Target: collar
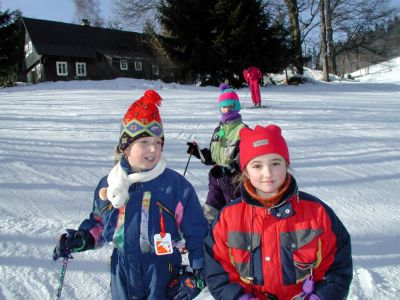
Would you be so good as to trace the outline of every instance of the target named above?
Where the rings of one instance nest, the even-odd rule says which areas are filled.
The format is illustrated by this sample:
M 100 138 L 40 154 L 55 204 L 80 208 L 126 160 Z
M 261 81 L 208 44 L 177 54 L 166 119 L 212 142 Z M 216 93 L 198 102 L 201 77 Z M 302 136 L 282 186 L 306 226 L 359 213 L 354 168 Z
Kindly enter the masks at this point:
M 284 194 L 288 189 L 291 181 L 291 176 L 287 175 L 284 183 L 280 191 L 275 195 L 267 198 L 259 196 L 256 191 L 254 187 L 251 185 L 250 180 L 246 180 L 243 184 L 243 185 L 247 192 L 251 197 L 259 202 L 264 206 L 268 208 L 270 208 L 276 205 L 280 200 Z
M 226 120 L 224 123 L 221 119 L 220 124 L 221 125 L 227 125 L 238 122 L 241 123 L 242 121 L 242 117 L 240 113 L 238 113 L 236 117 L 234 119 Z
M 224 113 L 221 114 L 221 121 L 222 123 L 226 123 L 237 119 L 241 116 L 238 110 L 233 109 L 228 112 Z
M 297 184 L 295 179 L 292 175 L 288 174 L 289 180 L 288 177 L 284 183 L 288 182 L 287 186 L 278 193 L 279 197 L 278 201 L 274 204 L 267 206 L 263 205 L 257 198 L 263 198 L 258 196 L 255 192 L 253 187 L 253 191 L 249 191 L 245 188 L 246 183 L 242 183 L 240 187 L 242 197 L 242 201 L 254 206 L 264 207 L 268 209 L 268 212 L 277 218 L 286 218 L 294 215 L 293 207 L 292 206 L 292 202 L 294 199 L 298 199 L 298 189 Z

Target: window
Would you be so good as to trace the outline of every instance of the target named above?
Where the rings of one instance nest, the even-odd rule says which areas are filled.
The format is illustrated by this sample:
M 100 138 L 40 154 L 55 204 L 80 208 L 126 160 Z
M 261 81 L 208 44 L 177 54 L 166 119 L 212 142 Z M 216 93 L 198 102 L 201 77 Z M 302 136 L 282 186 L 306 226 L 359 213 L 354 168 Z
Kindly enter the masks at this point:
M 41 78 L 41 65 L 40 63 L 36 66 L 36 70 L 34 71 L 36 71 L 37 79 L 40 80 Z
M 152 71 L 153 75 L 159 75 L 159 66 L 158 65 L 154 65 L 153 63 L 152 67 Z
M 60 76 L 68 76 L 67 62 L 59 61 L 60 62 L 56 62 L 57 75 Z
M 76 76 L 86 76 L 86 63 L 82 62 L 77 62 L 76 65 Z
M 120 69 L 123 70 L 128 70 L 128 64 L 127 60 L 120 60 Z
M 32 45 L 32 43 L 30 40 L 25 46 L 24 48 L 25 52 L 25 57 L 28 57 L 30 53 L 31 55 L 33 51 Z
M 136 71 L 141 71 L 142 69 L 142 62 L 140 61 L 136 61 L 134 62 L 135 68 Z

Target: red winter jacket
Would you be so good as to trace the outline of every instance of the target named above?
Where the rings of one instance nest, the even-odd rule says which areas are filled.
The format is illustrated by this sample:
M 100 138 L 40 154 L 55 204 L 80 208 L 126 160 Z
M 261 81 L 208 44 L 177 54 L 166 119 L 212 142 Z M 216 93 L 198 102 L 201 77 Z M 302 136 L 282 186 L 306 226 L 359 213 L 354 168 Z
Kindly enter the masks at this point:
M 303 280 L 312 272 L 315 282 L 314 293 L 323 300 L 334 299 L 344 299 L 348 292 L 352 277 L 352 264 L 350 236 L 341 222 L 331 209 L 320 200 L 306 193 L 298 192 L 296 183 L 293 176 L 290 185 L 279 204 L 270 209 L 268 209 L 252 198 L 242 185 L 241 188 L 242 198 L 234 201 L 224 207 L 214 222 L 211 230 L 205 242 L 206 278 L 211 294 L 217 299 L 238 299 L 242 294 L 250 293 L 260 299 L 270 299 L 289 300 L 301 293 Z
M 249 67 L 249 68 L 244 70 L 243 73 L 244 78 L 249 84 L 251 81 L 255 81 L 258 82 L 259 79 L 262 78 L 262 74 L 260 70 L 258 68 L 254 67 Z

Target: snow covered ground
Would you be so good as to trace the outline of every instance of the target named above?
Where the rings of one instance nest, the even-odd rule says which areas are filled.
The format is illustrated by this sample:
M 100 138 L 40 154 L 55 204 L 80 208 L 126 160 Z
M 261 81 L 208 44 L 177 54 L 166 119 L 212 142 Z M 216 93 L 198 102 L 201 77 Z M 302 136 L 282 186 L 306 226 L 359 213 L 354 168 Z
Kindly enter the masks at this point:
M 127 79 L 119 79 L 108 81 L 81 81 L 49 83 L 0 89 L 0 299 L 55 299 L 62 261 L 52 262 L 51 255 L 58 237 L 66 228 L 76 228 L 91 210 L 93 192 L 98 180 L 108 172 L 113 165 L 112 151 L 117 142 L 121 118 L 132 101 L 138 99 L 146 88 L 155 88 L 164 98 L 161 111 L 166 134 L 165 156 L 170 167 L 182 173 L 187 162 L 186 141 L 196 140 L 203 146 L 207 146 L 213 129 L 217 124 L 219 117 L 216 101 L 218 90 L 210 87 L 204 88 Z M 379 73 L 369 77 L 368 83 L 353 82 L 311 83 L 299 86 L 268 86 L 262 88 L 263 103 L 272 107 L 264 109 L 245 109 L 241 110 L 244 121 L 250 125 L 274 123 L 280 125 L 289 145 L 293 170 L 301 189 L 327 201 L 347 227 L 352 237 L 354 265 L 354 278 L 348 300 L 400 299 L 400 87 L 387 79 L 383 84 Z M 112 248 L 106 246 L 99 250 L 76 254 L 69 264 L 62 294 L 62 299 L 109 299 L 109 256 Z M 194 185 L 202 202 L 207 194 L 207 167 L 192 158 L 186 176 Z M 251 106 L 248 90 L 238 90 L 243 106 Z M 213 299 L 206 289 L 197 299 Z M 392 82 L 400 77 L 392 68 Z

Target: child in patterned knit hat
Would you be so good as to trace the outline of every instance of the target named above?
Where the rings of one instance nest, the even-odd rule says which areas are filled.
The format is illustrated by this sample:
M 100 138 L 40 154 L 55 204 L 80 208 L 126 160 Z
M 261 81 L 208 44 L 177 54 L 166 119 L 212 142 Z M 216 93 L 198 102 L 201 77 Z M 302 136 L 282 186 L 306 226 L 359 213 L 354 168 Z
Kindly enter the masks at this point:
M 223 206 L 239 196 L 239 190 L 233 180 L 236 175 L 240 172 L 239 161 L 239 131 L 246 126 L 242 121 L 240 113 L 240 104 L 238 94 L 227 84 L 224 83 L 219 86 L 220 94 L 218 98 L 218 107 L 221 114 L 219 124 L 213 132 L 209 148 L 199 149 L 195 141 L 187 143 L 189 147 L 187 151 L 190 154 L 200 159 L 204 164 L 213 166 L 209 172 L 209 189 L 203 209 L 206 217 L 209 222 L 213 220 Z
M 196 296 L 204 285 L 204 274 L 203 270 L 204 261 L 202 244 L 207 231 L 207 223 L 195 191 L 191 184 L 180 174 L 166 167 L 162 154 L 164 139 L 164 132 L 158 108 L 162 100 L 159 94 L 152 90 L 147 90 L 142 97 L 130 106 L 122 121 L 119 142 L 117 149 L 122 155 L 119 161 L 112 169 L 109 174 L 101 179 L 95 191 L 93 209 L 88 218 L 82 222 L 77 230 L 68 229 L 60 238 L 53 255 L 54 261 L 60 257 L 68 257 L 71 252 L 78 252 L 101 247 L 106 242 L 114 246 L 111 262 L 111 299 L 166 299 L 178 293 L 191 299 Z M 182 259 L 179 248 L 182 248 L 183 240 L 186 239 L 186 247 L 189 252 L 189 260 L 193 273 L 179 275 Z
M 288 172 L 290 161 L 289 150 L 279 127 L 275 125 L 257 126 L 253 129 L 245 128 L 240 131 L 240 164 L 243 171 L 240 188 L 242 196 L 223 208 L 213 224 L 205 243 L 206 279 L 210 292 L 215 299 L 261 300 L 272 299 L 305 299 L 312 300 L 335 299 L 346 299 L 352 278 L 352 266 L 351 245 L 349 233 L 334 212 L 324 202 L 309 194 L 299 191 L 295 178 Z

